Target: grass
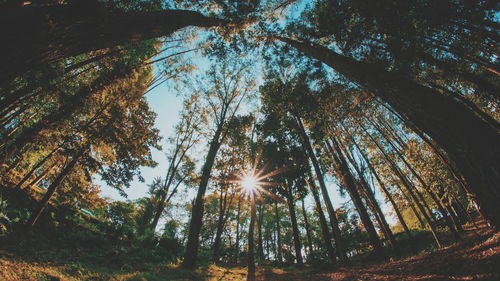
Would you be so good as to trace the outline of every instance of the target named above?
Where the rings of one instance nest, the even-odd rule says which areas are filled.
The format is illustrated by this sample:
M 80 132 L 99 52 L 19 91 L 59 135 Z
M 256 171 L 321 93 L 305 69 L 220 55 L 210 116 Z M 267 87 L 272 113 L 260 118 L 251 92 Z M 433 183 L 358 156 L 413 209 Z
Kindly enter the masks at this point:
M 223 267 L 212 264 L 205 264 L 194 270 L 188 270 L 176 265 L 153 261 L 143 257 L 136 256 L 132 253 L 114 257 L 110 243 L 96 243 L 100 240 L 91 239 L 85 240 L 74 236 L 66 239 L 51 239 L 47 236 L 36 236 L 36 239 L 30 239 L 4 240 L 0 241 L 0 280 L 5 281 L 30 280 L 45 281 L 79 281 L 90 280 L 97 281 L 102 280 L 125 281 L 154 281 L 161 280 L 194 281 L 245 280 L 247 271 L 245 267 Z M 413 233 L 414 237 L 409 241 L 402 234 L 397 237 L 400 248 L 397 253 L 393 253 L 392 258 L 385 261 L 371 259 L 364 256 L 359 256 L 351 260 L 350 266 L 368 268 L 378 268 L 382 265 L 386 266 L 392 260 L 402 260 L 435 251 L 430 233 L 422 231 Z M 330 274 L 338 270 L 348 272 L 349 268 L 315 267 L 307 266 L 300 268 L 292 267 L 278 268 L 270 266 L 259 266 L 257 273 L 261 280 L 310 280 L 311 276 Z M 442 234 L 444 245 L 452 243 Z M 475 237 L 475 232 L 467 231 L 470 236 Z
M 105 280 L 123 281 L 128 280 L 134 281 L 181 280 L 204 280 L 208 281 L 231 280 L 246 280 L 246 267 L 234 267 L 228 268 L 210 264 L 206 264 L 195 270 L 187 270 L 176 265 L 138 260 L 137 262 L 130 262 L 132 257 L 125 257 L 124 261 L 117 261 L 110 257 L 106 245 L 98 245 L 83 247 L 86 243 L 73 243 L 62 240 L 51 241 L 45 237 L 38 240 L 26 241 L 17 246 L 6 247 L 4 251 L 0 250 L 0 280 L 10 281 L 19 280 L 58 280 L 62 281 Z M 292 266 L 281 269 L 270 266 L 260 266 L 258 275 L 275 276 L 280 276 L 284 275 L 293 276 L 301 280 L 307 280 L 307 276 L 325 270 L 311 267 L 297 268 Z M 429 250 L 424 248 L 429 245 L 429 236 L 425 233 L 421 233 L 414 238 L 411 249 L 405 249 L 406 254 Z M 351 265 L 359 265 L 367 262 L 360 258 L 353 260 Z
M 203 280 L 207 281 L 230 280 L 244 280 L 246 277 L 246 268 L 240 267 L 228 268 L 212 265 L 201 267 L 196 270 L 190 270 L 184 269 L 176 265 L 161 265 L 152 267 L 145 271 L 129 270 L 126 269 L 120 270 L 113 269 L 107 270 L 100 268 L 85 267 L 89 265 L 73 264 L 67 264 L 59 265 L 48 263 L 29 263 L 9 258 L 3 257 L 0 260 L 0 280 L 8 281 L 27 280 L 51 281 L 55 280 L 62 281 L 104 280 L 123 281 L 188 281 Z

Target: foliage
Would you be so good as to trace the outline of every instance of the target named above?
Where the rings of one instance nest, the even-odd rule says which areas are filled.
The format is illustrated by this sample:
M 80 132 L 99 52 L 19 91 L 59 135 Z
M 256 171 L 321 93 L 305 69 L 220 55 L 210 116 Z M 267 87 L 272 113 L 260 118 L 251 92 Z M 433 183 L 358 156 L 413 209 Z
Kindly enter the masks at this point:
M 63 58 L 40 64 L 6 82 L 0 79 L 0 236 L 25 248 L 35 247 L 33 236 L 40 235 L 40 247 L 61 259 L 79 255 L 61 248 L 75 248 L 84 253 L 81 263 L 76 258 L 62 270 L 50 267 L 26 278 L 43 279 L 68 275 L 80 277 L 92 276 L 91 260 L 113 264 L 112 276 L 120 269 L 131 272 L 125 278 L 154 280 L 169 272 L 185 276 L 183 269 L 154 267 L 158 264 L 198 258 L 203 263 L 242 264 L 252 257 L 248 241 L 255 241 L 257 263 L 283 267 L 304 262 L 321 267 L 344 261 L 343 253 L 356 263 L 366 259 L 407 256 L 439 247 L 463 236 L 463 225 L 485 212 L 477 193 L 495 196 L 495 170 L 482 170 L 479 177 L 489 184 L 475 190 L 469 173 L 483 160 L 475 146 L 466 146 L 468 139 L 483 139 L 499 129 L 498 3 L 491 1 L 368 1 L 356 0 L 278 1 L 179 0 L 47 1 L 1 1 L 2 9 L 56 9 L 75 6 L 83 12 L 99 6 L 97 14 L 152 15 L 171 9 L 192 9 L 209 16 L 219 25 L 198 35 L 193 29 L 142 41 L 140 35 L 147 32 L 139 21 L 134 23 L 135 36 L 126 42 Z M 167 81 L 184 101 L 174 133 L 163 142 L 155 122 L 157 116 L 144 95 Z M 251 169 L 261 170 L 262 192 L 257 201 L 255 237 L 249 237 L 251 211 L 236 176 Z M 97 178 L 126 196 L 134 180 L 149 181 L 149 192 L 137 200 L 113 201 L 103 198 Z M 152 151 L 164 149 L 167 167 L 160 178 L 144 179 L 140 169 L 156 167 Z M 446 115 L 449 108 L 458 109 L 455 117 L 472 116 L 469 123 L 485 125 L 484 135 L 470 137 L 462 128 L 471 128 L 468 122 L 455 122 Z M 412 88 L 426 95 L 419 106 L 412 107 L 401 89 Z M 194 274 L 200 276 L 224 270 L 213 265 Z M 384 255 L 376 256 L 374 240 L 383 243 Z M 188 54 L 200 49 L 206 60 Z M 461 167 L 456 154 L 469 156 Z M 483 149 L 489 154 L 496 151 L 494 146 Z M 448 126 L 458 134 L 447 136 Z M 440 143 L 436 131 L 447 137 Z M 170 28 L 183 24 L 168 22 Z M 36 257 L 35 249 L 25 255 Z M 200 14 L 193 13 L 193 25 Z M 96 272 L 104 272 L 95 262 Z M 446 146 L 456 144 L 457 151 Z

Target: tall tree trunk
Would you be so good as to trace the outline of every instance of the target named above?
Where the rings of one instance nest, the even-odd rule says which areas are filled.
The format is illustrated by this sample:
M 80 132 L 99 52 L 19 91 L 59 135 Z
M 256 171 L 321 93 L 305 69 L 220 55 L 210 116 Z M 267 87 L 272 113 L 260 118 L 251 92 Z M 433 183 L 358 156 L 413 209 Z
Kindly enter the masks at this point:
M 167 195 L 165 191 L 164 194 L 163 192 L 158 200 L 158 202 L 154 211 L 154 215 L 150 227 L 153 230 L 155 230 L 157 226 L 161 216 L 164 210 L 166 201 L 165 203 L 165 201 Z
M 96 1 L 75 1 L 75 4 L 61 5 L 55 5 L 47 7 L 35 7 L 29 6 L 4 9 L 0 12 L 0 33 L 3 40 L 10 43 L 1 45 L 0 50 L 2 64 L 0 68 L 0 85 L 20 75 L 32 68 L 46 64 L 56 62 L 64 58 L 92 51 L 169 35 L 179 29 L 189 26 L 209 27 L 223 24 L 222 20 L 206 17 L 197 12 L 183 10 L 145 11 L 137 11 L 125 12 L 114 9 L 107 8 Z
M 210 143 L 209 150 L 203 166 L 202 173 L 196 198 L 193 205 L 186 250 L 182 266 L 186 268 L 194 268 L 196 265 L 199 242 L 199 237 L 203 221 L 203 212 L 204 208 L 205 194 L 217 153 L 220 147 L 219 139 L 223 130 L 220 126 L 217 130 Z
M 353 142 L 364 159 L 370 171 L 377 181 L 381 189 L 391 204 L 395 212 L 397 217 L 403 228 L 408 238 L 411 238 L 411 233 L 398 207 L 392 196 L 379 176 L 378 173 L 370 162 L 369 159 L 363 150 L 361 150 L 357 143 L 353 141 Z
M 21 188 L 24 183 L 41 167 L 42 167 L 42 165 L 46 163 L 46 161 L 50 159 L 62 146 L 63 145 L 59 145 L 54 149 L 36 164 L 21 180 L 17 183 L 16 188 Z
M 457 183 L 462 189 L 466 193 L 470 193 L 466 183 L 460 173 L 454 165 L 448 158 L 441 150 L 436 143 L 432 140 L 423 132 L 405 117 L 398 114 L 393 109 L 389 107 L 385 104 L 379 101 L 379 103 L 404 122 L 406 126 L 418 135 L 431 149 L 435 153 L 439 160 L 449 171 L 454 178 Z M 395 138 L 400 138 L 395 129 L 391 131 Z
M 173 183 L 175 175 L 175 171 L 176 171 L 178 166 L 174 167 L 175 164 L 171 161 L 167 175 L 171 175 L 165 179 L 165 182 L 162 188 L 162 193 L 158 201 L 159 201 L 156 207 L 154 214 L 153 220 L 150 227 L 151 229 L 155 230 L 162 214 L 165 208 L 165 205 L 169 203 L 171 199 L 176 193 L 179 187 L 183 182 L 186 176 L 185 174 L 170 191 L 170 189 Z
M 240 236 L 240 224 L 241 206 L 241 196 L 238 200 L 237 214 L 236 219 L 236 234 L 235 249 L 236 249 L 235 254 L 234 261 L 235 259 L 235 264 L 238 264 L 239 260 L 239 254 Z
M 218 262 L 220 247 L 222 236 L 223 231 L 224 227 L 226 207 L 227 197 L 227 192 L 223 194 L 223 191 L 221 190 L 220 198 L 219 203 L 219 211 L 217 225 L 216 234 L 215 239 L 213 245 L 213 257 L 212 257 L 214 262 Z
M 341 234 L 337 217 L 328 193 L 321 169 L 317 158 L 312 147 L 312 145 L 308 135 L 307 134 L 300 118 L 296 117 L 300 135 L 301 135 L 303 146 L 304 146 L 313 165 L 321 190 L 322 195 L 326 205 L 329 216 L 332 229 L 333 237 L 335 242 L 337 253 L 339 260 L 343 262 L 347 262 L 347 255 L 343 246 Z
M 302 249 L 300 238 L 300 231 L 299 233 L 297 218 L 295 208 L 295 202 L 291 189 L 292 188 L 288 182 L 286 189 L 287 193 L 286 199 L 287 197 L 287 204 L 289 211 L 292 228 L 294 244 L 294 248 L 295 252 L 296 262 L 298 266 L 303 266 Z
M 384 214 L 381 209 L 376 199 L 374 194 L 365 178 L 360 176 L 360 185 L 362 189 L 364 186 L 364 193 L 366 198 L 367 204 L 372 212 L 375 216 L 380 227 L 391 248 L 395 249 L 396 245 L 396 241 Z
M 401 115 L 409 119 L 415 126 L 423 131 L 436 141 L 447 153 L 461 171 L 485 218 L 495 227 L 500 227 L 500 191 L 498 187 L 500 183 L 500 134 L 487 122 L 470 110 L 463 104 L 451 97 L 417 83 L 402 75 L 388 71 L 376 65 L 358 61 L 336 53 L 322 46 L 309 42 L 302 42 L 286 38 L 274 37 L 291 45 L 311 57 L 318 59 L 355 82 L 366 88 L 386 102 Z
M 259 204 L 258 219 L 257 224 L 258 222 L 258 246 L 257 250 L 259 259 L 260 261 L 264 261 L 265 259 L 264 255 L 263 238 L 262 231 L 263 211 L 264 211 L 263 206 L 262 204 Z
M 33 228 L 49 201 L 55 193 L 57 188 L 65 178 L 71 171 L 80 159 L 86 149 L 82 148 L 74 155 L 72 159 L 63 169 L 50 185 L 47 190 L 42 199 L 38 203 L 29 220 L 28 221 L 27 225 L 29 229 Z
M 58 163 L 57 161 L 53 161 L 55 162 L 47 168 L 45 169 L 30 182 L 24 187 L 27 191 L 28 190 L 33 186 L 36 185 L 52 170 Z
M 275 202 L 275 209 L 276 229 L 276 233 L 277 251 L 277 255 L 279 266 L 282 267 L 283 265 L 282 247 L 281 240 L 281 231 L 280 218 L 278 206 L 278 202 Z
M 373 246 L 375 255 L 379 256 L 383 256 L 383 248 L 377 233 L 359 193 L 354 177 L 350 171 L 346 160 L 343 155 L 338 142 L 333 135 L 331 138 L 333 143 L 332 156 L 336 164 L 334 165 L 337 172 L 336 174 L 343 187 L 346 188 L 357 210 L 364 227 L 368 234 L 372 246 Z
M 309 256 L 313 253 L 313 249 L 311 232 L 309 223 L 306 210 L 305 207 L 304 198 L 301 199 L 302 214 L 303 212 L 304 221 L 304 225 L 306 232 L 307 242 L 309 250 Z
M 417 210 L 413 203 L 412 199 L 406 194 L 399 184 L 396 184 L 396 188 L 398 189 L 405 199 L 406 202 L 414 214 L 414 215 L 417 219 L 419 223 L 421 228 L 424 229 L 426 228 L 426 224 L 425 223 L 421 217 L 420 214 Z
M 349 161 L 354 168 L 358 176 L 361 189 L 361 194 L 364 194 L 366 199 L 367 204 L 375 216 L 380 227 L 391 247 L 391 248 L 395 249 L 396 243 L 394 236 L 378 203 L 373 192 L 370 187 L 364 173 L 360 168 L 358 163 L 355 160 L 350 154 L 345 145 L 342 145 L 341 148 Z
M 461 238 L 456 227 L 456 225 L 453 221 L 453 219 L 452 215 L 449 211 L 439 199 L 435 193 L 431 190 L 426 190 L 428 195 L 429 195 L 437 207 L 443 218 L 447 227 L 453 235 L 455 239 L 461 239 Z
M 248 256 L 247 267 L 248 271 L 247 276 L 247 281 L 255 281 L 256 278 L 255 273 L 256 270 L 255 265 L 255 255 L 254 236 L 256 213 L 255 198 L 252 198 L 250 203 L 251 205 L 251 214 L 248 235 Z
M 433 201 L 444 219 L 447 226 L 451 233 L 454 235 L 455 239 L 459 239 L 460 237 L 454 226 L 449 214 L 445 209 L 432 191 L 427 183 L 414 168 L 406 159 L 402 152 L 396 147 L 385 133 L 381 127 L 373 121 L 369 120 L 372 125 L 385 137 L 387 142 L 390 146 L 396 153 L 401 161 L 402 160 L 405 165 L 410 171 L 430 197 Z M 430 213 L 432 216 L 432 211 Z
M 424 218 L 429 226 L 432 234 L 434 238 L 435 242 L 438 247 L 441 247 L 441 243 L 437 235 L 437 232 L 433 221 L 426 211 L 424 207 L 419 199 L 416 194 L 416 190 L 403 173 L 400 169 L 389 156 L 380 144 L 363 128 L 368 136 L 371 140 L 377 147 L 382 154 L 386 161 L 389 165 L 391 169 L 395 174 L 401 181 L 403 185 L 406 189 L 422 214 Z M 414 211 L 418 218 L 416 210 Z M 401 192 L 405 195 L 404 191 Z
M 111 85 L 116 85 L 115 91 L 127 91 L 128 89 L 127 83 L 120 83 L 120 80 L 125 79 L 132 74 L 131 68 L 127 67 L 121 67 L 117 66 L 110 72 L 104 73 L 89 84 L 81 87 L 68 102 L 47 115 L 30 127 L 25 129 L 15 138 L 3 144 L 0 151 L 4 152 L 0 160 L 4 163 L 13 155 L 21 150 L 27 145 L 36 141 L 43 136 L 43 133 L 48 130 L 52 130 L 61 124 L 63 120 L 70 118 L 88 99 L 103 91 Z
M 422 214 L 427 223 L 427 224 L 430 228 L 431 232 L 437 245 L 440 249 L 441 245 L 441 244 L 440 240 L 437 235 L 437 231 L 434 223 L 427 213 L 424 207 L 421 203 L 421 200 L 417 197 L 416 192 L 416 191 L 413 186 L 409 183 L 407 178 L 400 172 L 398 172 L 398 176 L 399 176 L 403 184 L 406 188 L 411 197 L 415 203 Z
M 319 195 L 316 187 L 312 178 L 308 183 L 315 202 L 316 209 L 320 222 L 321 229 L 325 247 L 326 247 L 328 256 L 331 263 L 335 264 L 336 261 L 334 249 L 332 245 L 332 240 L 325 216 L 323 212 Z
M 438 157 L 438 158 L 449 171 L 450 172 L 457 183 L 462 189 L 465 193 L 469 193 L 469 189 L 461 174 L 458 172 L 454 166 L 447 158 L 439 149 L 434 142 L 427 137 L 422 131 L 416 128 L 412 128 L 413 131 L 425 142 L 429 145 L 433 151 Z
M 457 232 L 461 232 L 463 231 L 462 224 L 461 220 L 458 215 L 455 211 L 450 203 L 450 199 L 445 196 L 445 192 L 442 186 L 438 186 L 438 192 L 436 196 L 438 200 L 447 210 L 455 227 Z

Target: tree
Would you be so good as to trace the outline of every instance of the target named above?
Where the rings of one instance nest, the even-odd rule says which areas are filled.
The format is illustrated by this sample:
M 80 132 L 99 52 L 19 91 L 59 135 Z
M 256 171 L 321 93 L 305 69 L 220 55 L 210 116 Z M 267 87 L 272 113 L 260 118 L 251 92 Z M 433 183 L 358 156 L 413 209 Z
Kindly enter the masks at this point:
M 456 163 L 467 182 L 470 190 L 475 196 L 484 216 L 496 227 L 500 224 L 500 210 L 495 203 L 499 199 L 498 194 L 492 187 L 498 185 L 500 179 L 494 171 L 498 170 L 499 141 L 498 135 L 491 125 L 461 103 L 449 96 L 442 94 L 431 88 L 419 84 L 397 73 L 387 71 L 373 64 L 358 61 L 334 52 L 322 46 L 309 42 L 303 42 L 286 38 L 276 37 L 280 40 L 289 44 L 309 56 L 318 59 L 360 85 L 369 89 L 372 93 L 386 102 L 397 112 L 410 122 L 433 138 L 447 153 L 450 158 Z M 452 120 L 447 117 L 451 115 L 458 117 Z M 473 136 L 482 135 L 479 139 Z
M 97 1 L 72 1 L 67 5 L 55 4 L 47 6 L 33 4 L 2 9 L 0 35 L 11 44 L 3 46 L 1 50 L 3 63 L 0 72 L 0 84 L 3 88 L 5 83 L 33 68 L 56 62 L 65 58 L 92 51 L 169 35 L 179 29 L 189 26 L 211 27 L 224 24 L 221 20 L 204 16 L 197 12 L 184 10 L 160 10 L 160 5 L 151 10 L 125 10 L 114 7 L 109 7 Z
M 195 267 L 199 243 L 199 236 L 202 225 L 202 221 L 204 204 L 204 198 L 213 167 L 219 148 L 224 141 L 228 132 L 228 126 L 236 115 L 242 101 L 250 95 L 254 86 L 254 82 L 250 80 L 246 76 L 247 69 L 241 65 L 232 65 L 227 61 L 221 65 L 214 67 L 207 73 L 208 83 L 207 88 L 203 92 L 205 100 L 213 126 L 209 133 L 210 139 L 208 151 L 202 168 L 197 195 L 193 206 L 190 224 L 189 233 L 183 266 L 190 268 Z
M 341 150 L 340 145 L 336 139 L 332 135 L 332 143 L 330 150 L 335 163 L 336 175 L 343 187 L 347 189 L 352 200 L 359 214 L 365 228 L 368 233 L 372 245 L 374 249 L 374 253 L 377 255 L 382 255 L 382 246 L 380 240 L 363 202 L 355 179 L 350 170 L 347 162 Z
M 90 182 L 93 174 L 100 174 L 103 180 L 120 191 L 129 186 L 129 182 L 136 176 L 140 176 L 139 167 L 144 166 L 154 166 L 156 162 L 152 162 L 150 149 L 154 147 L 158 148 L 158 130 L 153 128 L 155 115 L 148 107 L 143 95 L 146 88 L 147 72 L 146 75 L 135 76 L 125 82 L 128 89 L 127 93 L 123 90 L 125 86 L 104 91 L 87 103 L 87 108 L 70 118 L 71 126 L 67 127 L 58 125 L 69 130 L 55 136 L 62 139 L 61 143 L 55 143 L 56 148 L 63 148 L 60 153 L 64 153 L 66 157 L 65 161 L 53 163 L 61 163 L 60 170 L 51 181 L 44 196 L 38 203 L 28 223 L 30 228 L 34 225 L 58 188 L 69 174 L 75 172 L 74 169 L 80 165 L 86 168 L 83 176 Z M 60 157 L 52 153 L 52 157 Z M 50 170 L 54 166 L 49 166 Z
M 154 231 L 163 212 L 165 207 L 176 193 L 180 185 L 189 180 L 193 177 L 194 164 L 186 153 L 199 141 L 198 128 L 201 117 L 199 113 L 200 108 L 195 98 L 184 102 L 184 106 L 180 121 L 176 128 L 177 135 L 169 140 L 173 145 L 167 156 L 169 163 L 168 169 L 164 179 L 157 179 L 152 184 L 150 192 L 154 198 L 155 209 L 153 219 L 150 226 Z

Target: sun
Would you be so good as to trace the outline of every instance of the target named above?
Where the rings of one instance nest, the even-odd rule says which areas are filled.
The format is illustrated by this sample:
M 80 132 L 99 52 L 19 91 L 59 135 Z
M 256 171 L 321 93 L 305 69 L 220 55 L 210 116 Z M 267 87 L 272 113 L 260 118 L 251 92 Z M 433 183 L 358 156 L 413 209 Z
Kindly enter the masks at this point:
M 285 168 L 280 168 L 272 171 L 266 172 L 270 166 L 269 162 L 265 163 L 260 169 L 257 167 L 260 159 L 260 153 L 258 153 L 256 158 L 252 164 L 248 163 L 241 165 L 237 171 L 236 171 L 226 179 L 227 182 L 236 185 L 235 191 L 248 200 L 255 202 L 255 200 L 262 200 L 266 196 L 279 200 L 277 196 L 267 190 L 267 187 L 274 186 L 278 184 L 271 181 L 271 178 L 285 171 Z
M 253 175 L 244 175 L 240 181 L 240 184 L 247 193 L 255 193 L 255 192 L 259 187 L 259 182 L 257 178 Z
M 266 168 L 267 170 L 268 164 L 264 165 L 261 169 L 257 169 L 255 162 L 254 165 L 245 167 L 240 169 L 238 173 L 234 175 L 229 181 L 238 185 L 239 186 L 237 189 L 242 195 L 246 197 L 250 200 L 261 200 L 263 195 L 267 195 L 272 197 L 272 194 L 264 187 L 277 185 L 274 183 L 269 181 L 269 178 L 281 173 L 282 168 L 271 172 L 265 173 Z

